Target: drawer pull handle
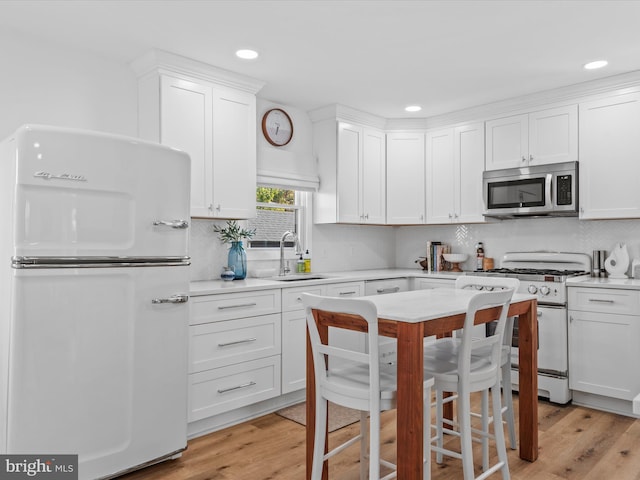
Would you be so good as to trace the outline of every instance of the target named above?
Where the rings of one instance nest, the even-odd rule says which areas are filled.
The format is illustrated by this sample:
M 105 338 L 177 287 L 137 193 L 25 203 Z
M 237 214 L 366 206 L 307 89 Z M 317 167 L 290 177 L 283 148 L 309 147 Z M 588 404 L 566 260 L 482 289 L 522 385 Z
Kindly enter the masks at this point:
M 393 286 L 395 287 L 382 288 L 378 288 L 377 291 L 378 294 L 390 293 L 394 293 L 399 291 L 401 287 L 397 286 Z
M 155 298 L 151 300 L 151 304 L 173 304 L 186 303 L 189 299 L 189 295 L 172 295 L 171 297 L 165 298 Z
M 254 337 L 255 338 L 251 338 L 240 340 L 223 343 L 218 343 L 219 348 L 220 347 L 224 347 L 241 344 L 254 342 L 258 339 Z
M 354 295 L 358 292 L 354 291 L 349 291 L 345 292 L 339 292 L 339 295 L 342 296 L 350 295 Z
M 250 303 L 249 303 L 233 305 L 219 306 L 218 309 L 220 310 L 237 308 L 250 307 L 256 306 L 258 304 L 254 302 Z
M 222 394 L 225 393 L 236 390 L 250 387 L 256 385 L 256 382 L 250 381 L 250 382 L 236 386 L 223 389 L 218 389 L 218 393 Z
M 175 220 L 167 221 L 163 220 L 153 221 L 153 226 L 164 226 L 176 229 L 187 229 L 189 225 L 188 221 L 182 220 Z
M 589 298 L 588 301 L 592 302 L 603 303 L 607 303 L 611 304 L 615 303 L 614 300 L 608 299 L 597 299 Z

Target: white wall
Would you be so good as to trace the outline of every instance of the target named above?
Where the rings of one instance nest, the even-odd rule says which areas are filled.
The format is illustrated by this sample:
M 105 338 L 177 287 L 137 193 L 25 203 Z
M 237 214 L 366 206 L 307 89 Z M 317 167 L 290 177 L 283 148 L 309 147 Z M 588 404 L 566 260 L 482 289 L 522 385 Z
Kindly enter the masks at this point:
M 4 29 L 0 31 L 0 58 L 2 62 L 2 73 L 0 77 L 0 138 L 5 138 L 24 123 L 39 123 L 102 131 L 132 136 L 137 136 L 137 85 L 135 76 L 128 66 L 66 47 L 60 46 L 15 32 Z

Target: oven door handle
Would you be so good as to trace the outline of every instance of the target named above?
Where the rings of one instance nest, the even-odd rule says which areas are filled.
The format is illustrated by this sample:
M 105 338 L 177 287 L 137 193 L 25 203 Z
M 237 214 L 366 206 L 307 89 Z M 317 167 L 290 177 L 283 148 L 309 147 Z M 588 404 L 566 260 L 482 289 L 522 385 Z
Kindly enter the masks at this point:
M 565 309 L 567 308 L 566 305 L 548 305 L 544 304 L 542 305 L 538 304 L 538 313 L 541 308 L 548 309 Z

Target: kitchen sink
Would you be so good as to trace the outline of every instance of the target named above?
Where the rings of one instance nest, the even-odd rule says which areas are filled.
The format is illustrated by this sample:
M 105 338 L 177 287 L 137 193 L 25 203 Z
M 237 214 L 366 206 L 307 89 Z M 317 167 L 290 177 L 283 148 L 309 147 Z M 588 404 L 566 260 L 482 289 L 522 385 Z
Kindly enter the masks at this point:
M 275 276 L 271 277 L 272 280 L 281 281 L 294 281 L 313 280 L 329 278 L 325 275 L 309 273 L 304 273 L 302 274 L 291 274 L 280 276 Z

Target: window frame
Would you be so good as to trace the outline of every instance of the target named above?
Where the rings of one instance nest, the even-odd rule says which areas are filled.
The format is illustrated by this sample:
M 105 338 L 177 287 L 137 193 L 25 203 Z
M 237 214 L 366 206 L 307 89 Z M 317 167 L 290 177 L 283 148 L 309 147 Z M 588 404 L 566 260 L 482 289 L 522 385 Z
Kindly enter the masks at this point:
M 256 202 L 256 207 L 261 206 L 273 207 L 278 208 L 295 209 L 297 212 L 297 233 L 300 244 L 300 248 L 303 254 L 307 250 L 311 251 L 311 233 L 312 229 L 311 220 L 312 192 L 301 190 L 297 190 L 292 186 L 283 187 L 264 184 L 257 184 L 256 187 L 266 187 L 287 189 L 295 191 L 295 199 L 293 205 Z M 279 247 L 253 247 L 248 241 L 246 251 L 249 260 L 279 260 Z M 296 258 L 296 249 L 294 243 L 289 246 L 285 245 L 284 252 L 284 256 L 285 260 L 292 260 Z

